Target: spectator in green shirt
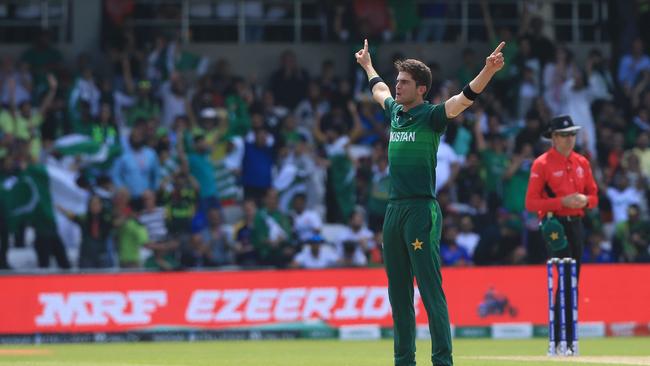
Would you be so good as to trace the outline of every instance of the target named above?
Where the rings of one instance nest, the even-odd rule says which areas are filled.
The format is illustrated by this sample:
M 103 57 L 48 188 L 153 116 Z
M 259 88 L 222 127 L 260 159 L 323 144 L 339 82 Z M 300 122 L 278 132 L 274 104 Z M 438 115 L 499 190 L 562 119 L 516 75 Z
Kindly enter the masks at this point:
M 140 80 L 137 84 L 137 90 L 135 84 L 129 80 L 126 82 L 127 88 L 130 94 L 134 95 L 135 103 L 127 110 L 126 117 L 128 126 L 133 126 L 138 119 L 143 119 L 147 120 L 154 119 L 158 120 L 160 117 L 160 106 L 153 96 L 151 90 L 151 82 L 148 80 Z
M 117 130 L 113 116 L 112 107 L 110 103 L 102 103 L 100 107 L 100 112 L 98 120 L 95 122 L 91 123 L 90 130 L 90 136 L 94 142 L 102 144 L 104 143 L 113 144 L 119 143 L 118 138 Z
M 173 177 L 173 188 L 170 192 L 164 191 L 162 194 L 163 198 L 162 201 L 166 211 L 166 216 L 168 221 L 167 226 L 171 235 L 179 239 L 183 242 L 186 242 L 187 237 L 190 232 L 192 219 L 196 213 L 197 199 L 197 193 L 199 190 L 198 182 L 186 171 L 177 171 Z
M 253 100 L 253 96 L 249 87 L 243 78 L 236 78 L 233 82 L 231 91 L 227 95 L 225 102 L 226 110 L 227 108 L 229 114 L 228 119 L 230 123 L 229 125 L 230 129 L 229 133 L 233 135 L 243 136 L 248 132 L 251 126 L 250 106 Z
M 58 71 L 61 68 L 63 59 L 61 52 L 50 44 L 50 32 L 44 28 L 39 34 L 33 45 L 24 52 L 21 57 L 22 61 L 27 63 L 30 67 L 34 83 L 33 93 L 37 98 L 46 92 L 48 84 L 47 74 Z
M 532 144 L 526 143 L 522 145 L 521 151 L 515 154 L 510 162 L 506 171 L 503 176 L 504 182 L 503 206 L 511 213 L 520 213 L 525 211 L 525 198 L 531 169 L 534 158 Z
M 269 189 L 264 199 L 264 207 L 258 210 L 254 220 L 251 242 L 256 249 L 261 264 L 270 265 L 277 267 L 284 267 L 288 264 L 294 253 L 294 249 L 290 245 L 292 226 L 289 217 L 281 213 L 278 209 L 278 193 L 273 189 Z
M 55 96 L 58 84 L 56 78 L 51 74 L 47 77 L 49 85 L 48 93 L 40 105 L 38 109 L 33 109 L 30 100 L 24 101 L 18 105 L 16 103 L 16 81 L 12 79 L 8 81 L 9 97 L 9 110 L 3 110 L 0 114 L 0 131 L 5 134 L 10 135 L 20 140 L 29 141 L 31 158 L 35 161 L 39 159 L 41 148 L 41 139 L 40 128 L 43 121 L 43 117 L 51 106 Z
M 479 123 L 475 123 L 474 133 L 483 169 L 482 175 L 485 184 L 489 207 L 491 212 L 501 205 L 501 201 L 503 196 L 503 177 L 508 165 L 508 158 L 506 154 L 506 141 L 503 135 L 496 133 L 492 133 L 485 138 L 481 132 Z
M 145 246 L 149 241 L 149 236 L 146 227 L 138 222 L 137 218 L 142 210 L 142 202 L 139 200 L 133 201 L 129 208 L 121 207 L 119 203 L 121 196 L 128 195 L 128 191 L 124 190 L 116 195 L 116 211 L 118 215 L 116 222 L 117 229 L 116 234 L 116 239 L 118 250 L 119 268 L 140 268 L 140 248 Z

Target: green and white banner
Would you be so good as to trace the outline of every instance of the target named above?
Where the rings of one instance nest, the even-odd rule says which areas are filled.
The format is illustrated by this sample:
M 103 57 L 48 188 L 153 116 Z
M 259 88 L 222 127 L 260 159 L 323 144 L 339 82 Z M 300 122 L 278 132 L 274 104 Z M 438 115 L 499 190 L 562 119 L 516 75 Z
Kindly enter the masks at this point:
M 14 230 L 23 224 L 33 227 L 37 230 L 50 230 L 55 227 L 61 235 L 64 242 L 69 245 L 70 230 L 74 230 L 71 223 L 62 215 L 56 213 L 56 205 L 78 214 L 85 213 L 87 205 L 88 193 L 76 185 L 75 174 L 61 168 L 50 165 L 32 165 L 17 174 L 2 177 L 2 207 L 6 214 L 10 230 Z

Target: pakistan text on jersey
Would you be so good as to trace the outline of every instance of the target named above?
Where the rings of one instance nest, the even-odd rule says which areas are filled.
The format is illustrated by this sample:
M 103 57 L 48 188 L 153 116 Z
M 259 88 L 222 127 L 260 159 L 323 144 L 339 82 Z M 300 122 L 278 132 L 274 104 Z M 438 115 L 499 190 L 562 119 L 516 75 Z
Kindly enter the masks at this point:
M 390 142 L 415 142 L 416 140 L 416 132 L 390 132 Z

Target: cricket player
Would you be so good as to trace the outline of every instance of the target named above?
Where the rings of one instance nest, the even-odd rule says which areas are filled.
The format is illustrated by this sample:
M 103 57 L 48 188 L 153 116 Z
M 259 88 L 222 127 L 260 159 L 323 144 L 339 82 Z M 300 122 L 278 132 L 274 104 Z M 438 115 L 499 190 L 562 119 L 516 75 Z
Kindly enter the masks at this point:
M 487 58 L 483 69 L 462 91 L 442 104 L 432 105 L 423 100 L 431 86 L 432 78 L 430 69 L 421 61 L 410 59 L 394 62 L 398 72 L 394 99 L 386 83 L 379 77 L 372 64 L 366 39 L 364 47 L 355 54 L 356 60 L 366 72 L 374 100 L 381 105 L 390 121 L 390 135 L 388 151 L 390 182 L 389 199 L 383 230 L 383 249 L 387 275 L 389 296 L 394 324 L 394 365 L 415 365 L 415 321 L 413 276 L 417 281 L 420 294 L 427 312 L 432 343 L 432 365 L 453 365 L 449 316 L 441 279 L 439 250 L 442 217 L 440 208 L 435 198 L 435 181 L 436 155 L 441 136 L 445 132 L 449 119 L 457 116 L 470 106 L 492 78 L 505 65 L 501 51 L 505 44 L 501 42 Z

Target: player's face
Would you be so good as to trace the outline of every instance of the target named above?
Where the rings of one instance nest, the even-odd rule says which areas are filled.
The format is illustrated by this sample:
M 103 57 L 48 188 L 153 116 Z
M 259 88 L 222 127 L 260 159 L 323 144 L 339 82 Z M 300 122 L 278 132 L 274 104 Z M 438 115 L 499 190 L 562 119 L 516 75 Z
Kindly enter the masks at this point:
M 410 104 L 414 102 L 417 98 L 417 87 L 415 81 L 409 73 L 403 72 L 399 72 L 396 82 L 396 94 L 395 101 L 400 104 Z
M 556 149 L 561 152 L 567 152 L 573 150 L 575 146 L 576 142 L 576 137 L 577 133 L 575 130 L 571 132 L 557 133 L 553 133 L 552 137 L 553 143 Z

